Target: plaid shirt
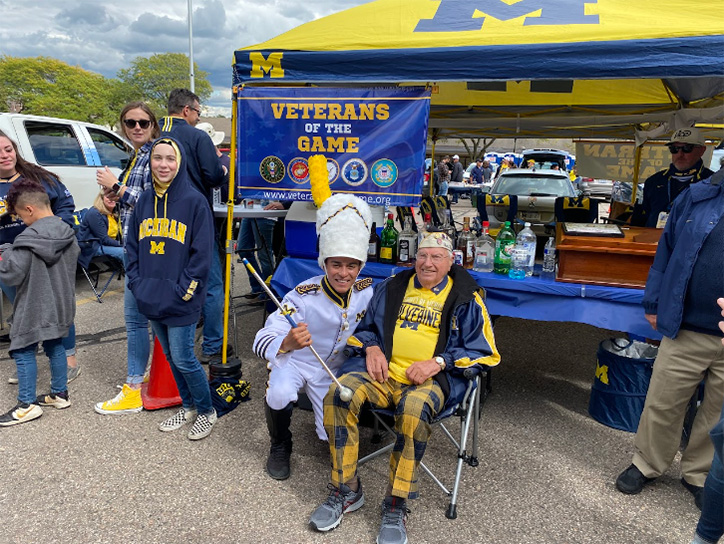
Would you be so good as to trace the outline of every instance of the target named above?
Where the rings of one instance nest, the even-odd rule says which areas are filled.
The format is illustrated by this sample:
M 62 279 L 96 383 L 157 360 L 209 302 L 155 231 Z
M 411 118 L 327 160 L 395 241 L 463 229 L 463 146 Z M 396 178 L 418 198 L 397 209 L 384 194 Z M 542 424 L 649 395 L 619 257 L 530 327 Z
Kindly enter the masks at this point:
M 152 142 L 149 141 L 136 151 L 132 159 L 120 177 L 120 184 L 126 186 L 126 190 L 120 200 L 120 220 L 122 228 L 122 234 L 124 246 L 127 238 L 128 229 L 132 212 L 139 197 L 145 190 L 152 188 L 152 179 L 150 173 L 149 159 Z

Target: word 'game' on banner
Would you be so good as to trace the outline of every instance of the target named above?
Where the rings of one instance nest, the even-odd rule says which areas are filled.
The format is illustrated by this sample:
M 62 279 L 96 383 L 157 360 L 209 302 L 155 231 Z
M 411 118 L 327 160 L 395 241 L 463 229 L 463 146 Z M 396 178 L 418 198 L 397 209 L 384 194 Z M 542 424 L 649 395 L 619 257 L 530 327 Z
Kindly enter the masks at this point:
M 374 205 L 419 206 L 422 188 L 430 101 L 430 91 L 418 87 L 357 89 L 335 88 L 246 88 L 238 91 L 237 178 L 237 197 L 270 200 L 311 200 L 308 157 L 318 154 L 326 156 L 329 184 L 332 192 L 353 193 Z

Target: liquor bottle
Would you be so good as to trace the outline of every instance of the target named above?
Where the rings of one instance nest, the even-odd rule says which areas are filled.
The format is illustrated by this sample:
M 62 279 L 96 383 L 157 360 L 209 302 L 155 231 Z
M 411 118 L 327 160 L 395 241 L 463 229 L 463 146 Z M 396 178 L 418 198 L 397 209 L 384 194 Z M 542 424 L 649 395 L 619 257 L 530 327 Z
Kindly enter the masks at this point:
M 537 238 L 531 227 L 531 223 L 526 222 L 523 230 L 518 233 L 516 240 L 516 246 L 520 246 L 525 252 L 524 272 L 526 277 L 531 277 L 534 270 Z
M 457 242 L 457 249 L 461 251 L 463 255 L 463 267 L 470 270 L 473 266 L 475 250 L 475 237 L 470 230 L 470 217 L 464 217 L 464 223 L 463 230 L 459 236 Z
M 424 238 L 430 233 L 433 226 L 432 223 L 431 214 L 427 212 L 424 216 L 423 226 L 418 229 L 417 248 L 421 244 Z
M 543 266 L 541 276 L 542 279 L 548 279 L 554 281 L 556 272 L 556 253 L 555 238 L 550 236 L 544 248 Z
M 388 216 L 386 224 L 381 234 L 379 262 L 390 264 L 396 264 L 397 260 L 398 246 L 398 233 L 394 226 L 393 214 L 391 212 Z
M 510 267 L 508 275 L 511 279 L 518 279 L 520 280 L 525 279 L 526 275 L 527 251 L 526 247 L 516 242 L 512 247 Z
M 367 262 L 376 262 L 378 261 L 380 245 L 380 238 L 376 230 L 376 222 L 373 222 L 372 224 L 369 241 L 367 256 Z
M 510 269 L 512 253 L 516 240 L 516 236 L 509 221 L 506 221 L 503 228 L 499 232 L 496 241 L 494 268 L 495 273 L 507 275 Z
M 481 236 L 477 239 L 475 247 L 475 259 L 473 269 L 480 272 L 492 272 L 494 267 L 495 242 L 488 232 L 489 226 L 489 221 L 483 221 Z
M 412 218 L 408 216 L 405 220 L 404 229 L 400 232 L 398 241 L 399 253 L 398 263 L 403 266 L 410 266 L 414 262 L 417 249 L 417 235 L 412 229 Z

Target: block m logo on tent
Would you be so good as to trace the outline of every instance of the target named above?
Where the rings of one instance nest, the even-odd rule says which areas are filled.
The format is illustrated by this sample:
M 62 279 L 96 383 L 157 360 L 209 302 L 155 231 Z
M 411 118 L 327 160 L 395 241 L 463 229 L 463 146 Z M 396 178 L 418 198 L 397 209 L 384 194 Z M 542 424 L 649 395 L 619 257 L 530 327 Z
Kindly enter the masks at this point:
M 284 78 L 284 70 L 282 67 L 281 63 L 283 56 L 282 52 L 269 53 L 266 58 L 261 52 L 250 52 L 249 57 L 251 64 L 250 77 L 255 78 L 262 78 L 266 75 L 271 78 Z
M 505 21 L 525 16 L 524 26 L 543 25 L 600 24 L 598 15 L 585 14 L 585 4 L 595 4 L 598 0 L 558 0 L 554 2 L 543 0 L 520 0 L 514 3 L 508 3 L 501 0 L 441 0 L 435 15 L 432 19 L 420 19 L 414 32 L 441 32 L 472 31 L 481 30 L 486 16 Z M 476 12 L 483 13 L 483 17 L 474 17 Z

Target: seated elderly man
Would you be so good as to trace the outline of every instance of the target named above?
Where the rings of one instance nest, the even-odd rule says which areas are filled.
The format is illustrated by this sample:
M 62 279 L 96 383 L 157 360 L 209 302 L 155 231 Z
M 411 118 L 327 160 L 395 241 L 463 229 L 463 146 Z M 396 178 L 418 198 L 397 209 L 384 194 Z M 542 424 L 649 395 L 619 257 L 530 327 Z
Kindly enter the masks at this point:
M 332 468 L 329 498 L 311 514 L 310 525 L 320 531 L 328 531 L 338 526 L 344 513 L 354 511 L 363 505 L 364 497 L 357 471 L 358 447 L 358 414 L 366 401 L 376 408 L 394 408 L 397 439 L 390 458 L 389 484 L 382 506 L 382 524 L 377 542 L 381 544 L 407 543 L 405 523 L 408 511 L 406 500 L 418 497 L 417 471 L 431 432 L 430 422 L 447 404 L 456 403 L 462 398 L 465 388 L 464 369 L 480 365 L 495 366 L 500 361 L 489 316 L 474 279 L 461 267 L 453 264 L 451 239 L 442 233 L 431 233 L 420 243 L 415 268 L 398 274 L 377 285 L 364 318 L 347 343 L 363 350 L 365 357 L 351 357 L 343 366 L 340 382 L 355 393 L 349 403 L 341 400 L 338 388 L 332 385 L 324 400 L 324 425 L 329 437 Z

